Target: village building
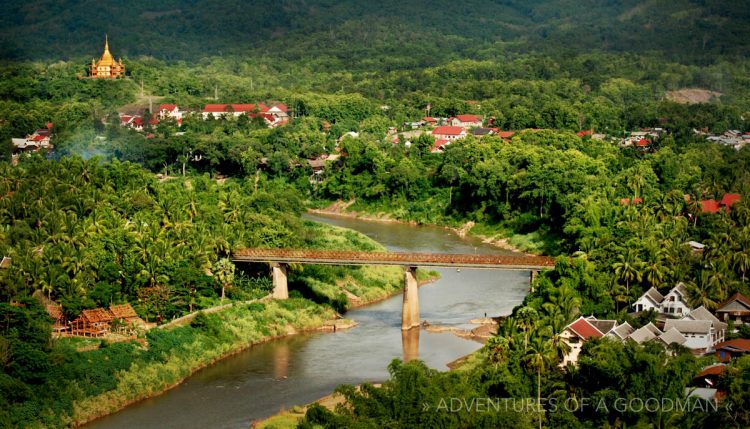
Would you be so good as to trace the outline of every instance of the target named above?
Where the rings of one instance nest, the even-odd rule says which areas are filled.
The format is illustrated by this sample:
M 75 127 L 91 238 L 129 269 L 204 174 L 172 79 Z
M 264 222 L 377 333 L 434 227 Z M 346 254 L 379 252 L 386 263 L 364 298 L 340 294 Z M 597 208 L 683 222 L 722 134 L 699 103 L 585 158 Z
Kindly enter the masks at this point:
M 660 306 L 661 313 L 673 316 L 684 316 L 692 310 L 687 303 L 687 292 L 683 283 L 678 283 L 675 287 L 666 294 Z
M 588 340 L 592 338 L 601 338 L 617 329 L 619 327 L 616 320 L 599 320 L 592 316 L 586 317 L 581 317 L 567 326 L 561 334 L 562 340 L 570 347 L 570 351 L 563 359 L 560 366 L 564 366 L 569 363 L 576 364 L 583 344 Z M 621 330 L 620 333 L 632 328 L 628 324 L 626 328 Z
M 733 321 L 736 326 L 743 324 L 750 324 L 750 299 L 739 293 L 735 293 L 734 295 L 719 305 L 716 311 L 717 317 L 725 322 Z
M 432 131 L 432 135 L 438 140 L 446 140 L 450 141 L 466 137 L 467 134 L 465 128 L 458 126 L 438 126 Z
M 70 324 L 71 328 L 71 334 L 76 336 L 95 337 L 106 335 L 110 329 L 110 324 L 113 319 L 114 318 L 110 312 L 104 309 L 99 308 L 95 309 L 82 310 L 81 314 Z
M 687 292 L 683 283 L 679 283 L 671 290 L 667 294 L 663 296 L 653 286 L 637 299 L 633 305 L 634 311 L 639 312 L 653 310 L 664 315 L 676 317 L 681 317 L 688 314 L 692 309 L 687 302 Z
M 715 199 L 703 200 L 699 201 L 700 208 L 702 213 L 711 214 L 717 213 L 724 209 L 728 214 L 733 205 L 741 200 L 741 195 L 734 193 L 725 193 L 720 201 L 716 201 Z
M 665 331 L 655 339 L 665 346 L 669 346 L 673 344 L 683 345 L 687 342 L 687 338 L 680 333 L 677 329 L 673 328 Z
M 121 58 L 116 62 L 109 50 L 108 41 L 108 36 L 105 36 L 105 42 L 104 51 L 98 62 L 93 58 L 89 70 L 89 75 L 91 78 L 102 79 L 112 79 L 124 76 L 125 72 L 125 68 Z
M 157 114 L 160 119 L 165 119 L 170 118 L 176 121 L 181 121 L 183 117 L 183 113 L 176 104 L 160 104 L 158 110 Z
M 624 341 L 628 336 L 634 332 L 633 327 L 627 322 L 625 322 L 610 330 L 606 335 L 606 337 L 614 339 L 620 341 Z
M 436 139 L 431 150 L 431 153 L 441 153 L 445 151 L 446 146 L 450 145 L 450 140 L 442 139 Z
M 718 384 L 719 378 L 723 375 L 726 370 L 726 365 L 722 363 L 706 366 L 704 369 L 693 378 L 693 385 L 700 387 L 707 388 L 715 388 Z
M 713 336 L 711 339 L 712 345 L 724 341 L 727 324 L 722 322 L 703 306 L 700 306 L 689 313 L 681 320 L 702 320 L 712 322 L 712 330 Z
M 487 135 L 491 135 L 495 134 L 498 130 L 499 129 L 493 128 L 487 128 L 477 127 L 472 130 L 472 134 L 476 137 L 482 137 Z
M 646 342 L 646 341 L 650 341 L 656 338 L 662 334 L 662 331 L 655 326 L 650 322 L 644 326 L 633 331 L 626 339 L 626 340 L 634 342 L 638 344 L 642 344 Z
M 482 117 L 477 115 L 469 114 L 464 114 L 462 115 L 458 115 L 454 117 L 449 118 L 448 122 L 451 126 L 467 128 L 476 127 L 482 127 Z
M 715 344 L 714 339 L 716 336 L 712 322 L 705 320 L 690 320 L 684 319 L 680 320 L 672 319 L 666 319 L 664 327 L 665 330 L 675 329 L 683 335 L 687 340 L 683 345 L 690 349 L 696 354 L 702 354 L 708 352 Z
M 287 106 L 281 103 L 276 103 L 269 107 L 261 102 L 257 104 L 206 104 L 202 110 L 201 115 L 204 120 L 213 117 L 214 119 L 227 118 L 237 118 L 244 116 L 251 118 L 261 117 L 266 124 L 270 129 L 284 124 L 288 122 L 289 118 L 288 110 Z
M 19 153 L 37 152 L 43 149 L 52 149 L 51 138 L 52 123 L 47 123 L 46 127 L 38 129 L 32 134 L 28 135 L 24 138 L 11 138 L 14 152 Z
M 720 362 L 728 362 L 744 355 L 750 354 L 750 339 L 735 339 L 726 341 L 716 344 L 715 349 L 715 357 Z

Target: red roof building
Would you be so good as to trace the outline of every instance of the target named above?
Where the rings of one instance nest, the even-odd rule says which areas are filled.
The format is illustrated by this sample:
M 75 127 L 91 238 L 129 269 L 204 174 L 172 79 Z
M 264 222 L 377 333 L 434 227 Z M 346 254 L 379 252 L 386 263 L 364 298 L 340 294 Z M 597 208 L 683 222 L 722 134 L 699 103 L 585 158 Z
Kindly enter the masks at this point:
M 735 339 L 727 341 L 716 344 L 715 349 L 716 351 L 715 356 L 718 361 L 722 362 L 726 362 L 746 354 L 750 354 L 750 339 Z
M 743 324 L 750 324 L 750 298 L 746 297 L 738 292 L 719 305 L 716 311 L 716 317 L 726 322 L 733 320 L 736 325 Z
M 578 320 L 572 323 L 566 328 L 572 331 L 580 338 L 584 339 L 588 339 L 592 337 L 598 338 L 604 336 L 596 327 L 584 318 L 579 318 Z
M 636 142 L 635 143 L 636 146 L 641 147 L 646 147 L 650 145 L 651 143 L 652 142 L 648 139 L 647 139 L 643 138 L 645 139 L 641 139 Z
M 175 104 L 160 104 L 159 107 L 159 111 L 165 111 L 169 112 L 174 111 L 177 107 L 177 105 Z
M 432 135 L 439 139 L 452 140 L 464 137 L 466 136 L 466 132 L 464 128 L 457 126 L 438 126 L 432 131 Z
M 576 133 L 578 137 L 582 137 L 581 138 L 587 135 L 591 136 L 593 134 L 593 130 L 584 130 L 577 133 Z
M 709 199 L 711 200 L 705 200 L 699 201 L 701 208 L 702 213 L 718 213 L 720 209 L 719 203 L 713 199 Z
M 513 131 L 497 131 L 495 134 L 499 137 L 503 139 L 509 139 L 515 135 L 515 132 Z
M 478 127 L 482 126 L 482 119 L 480 116 L 471 114 L 464 114 L 449 118 L 448 121 L 452 126 L 469 127 Z
M 720 202 L 720 205 L 725 207 L 727 211 L 728 212 L 733 204 L 739 201 L 741 201 L 741 195 L 736 193 L 725 193 Z

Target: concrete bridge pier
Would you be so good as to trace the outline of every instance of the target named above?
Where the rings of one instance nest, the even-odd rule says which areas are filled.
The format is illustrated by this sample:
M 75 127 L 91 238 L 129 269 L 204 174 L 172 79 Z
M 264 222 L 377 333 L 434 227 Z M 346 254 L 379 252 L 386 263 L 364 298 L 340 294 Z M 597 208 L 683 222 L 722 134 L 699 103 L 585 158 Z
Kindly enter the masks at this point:
M 273 288 L 272 297 L 275 299 L 288 299 L 289 296 L 288 291 L 288 283 L 287 279 L 288 275 L 288 264 L 274 262 L 272 265 L 272 270 Z
M 419 307 L 418 284 L 416 274 L 417 267 L 405 266 L 404 285 L 402 315 L 402 330 L 408 330 L 415 327 L 419 327 L 420 322 Z

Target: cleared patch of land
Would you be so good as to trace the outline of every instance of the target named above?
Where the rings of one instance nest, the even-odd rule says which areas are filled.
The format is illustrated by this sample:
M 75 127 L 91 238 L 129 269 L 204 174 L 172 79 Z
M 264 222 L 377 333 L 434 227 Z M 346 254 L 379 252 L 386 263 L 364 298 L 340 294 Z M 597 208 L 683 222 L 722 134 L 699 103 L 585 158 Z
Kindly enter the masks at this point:
M 718 100 L 723 94 L 719 92 L 704 89 L 694 88 L 686 88 L 678 90 L 666 92 L 666 98 L 671 101 L 682 104 L 696 104 L 709 103 Z

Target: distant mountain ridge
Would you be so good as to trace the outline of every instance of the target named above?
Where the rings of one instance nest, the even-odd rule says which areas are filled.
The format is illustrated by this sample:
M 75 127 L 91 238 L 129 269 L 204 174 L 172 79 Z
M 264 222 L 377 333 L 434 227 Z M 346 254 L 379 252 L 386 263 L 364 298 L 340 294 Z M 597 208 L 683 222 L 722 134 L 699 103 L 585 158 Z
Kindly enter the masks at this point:
M 101 3 L 93 0 L 49 0 L 35 1 L 5 0 L 0 18 L 0 57 L 6 59 L 41 59 L 50 60 L 94 57 L 100 54 L 105 32 L 109 34 L 113 55 L 127 57 L 147 55 L 166 60 L 191 60 L 220 55 L 265 55 L 293 59 L 331 56 L 349 61 L 367 61 L 372 55 L 401 57 L 398 67 L 426 65 L 448 58 L 493 56 L 499 51 L 523 52 L 536 51 L 574 54 L 591 50 L 657 52 L 679 61 L 704 61 L 720 55 L 747 56 L 750 52 L 750 1 L 710 0 L 551 0 L 448 1 L 388 0 L 374 2 L 359 0 L 281 0 L 274 2 L 227 0 L 167 0 L 159 2 L 140 0 Z

